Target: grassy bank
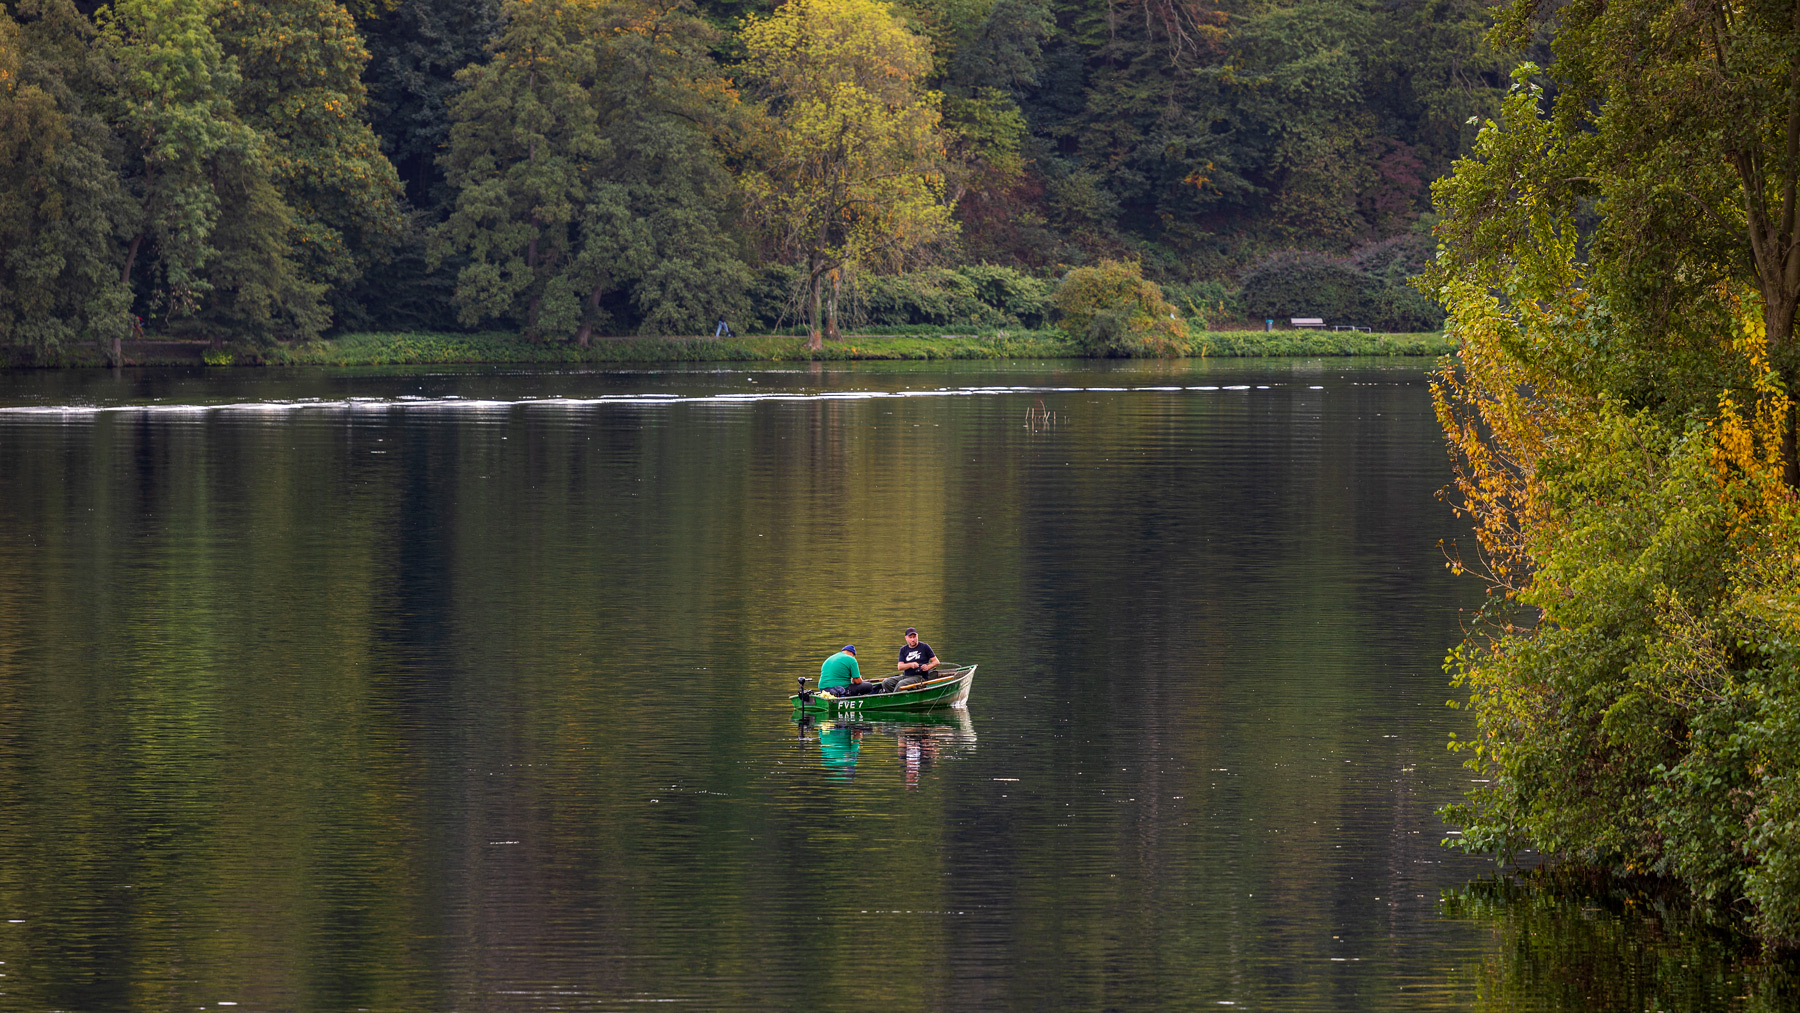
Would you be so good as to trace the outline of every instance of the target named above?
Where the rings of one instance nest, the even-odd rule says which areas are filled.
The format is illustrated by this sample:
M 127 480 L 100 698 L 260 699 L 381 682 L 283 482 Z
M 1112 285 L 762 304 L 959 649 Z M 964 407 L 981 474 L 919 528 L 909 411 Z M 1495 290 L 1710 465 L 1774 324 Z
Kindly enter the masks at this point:
M 1455 351 L 1455 342 L 1440 333 L 1373 334 L 1359 332 L 1291 331 L 1256 331 L 1208 332 L 1196 335 L 1192 340 L 1196 354 L 1223 357 L 1408 356 L 1441 356 Z
M 389 334 L 349 334 L 315 345 L 287 350 L 293 357 L 276 360 L 351 365 L 427 363 L 559 363 L 768 362 L 867 359 L 998 359 L 1020 357 L 1065 357 L 1080 354 L 1058 331 L 909 335 L 851 335 L 816 352 L 807 350 L 805 337 L 777 335 L 718 339 L 641 338 L 596 340 L 586 349 L 569 343 L 537 343 L 502 334 L 456 335 Z
M 907 334 L 851 334 L 815 353 L 805 349 L 805 338 L 788 334 L 725 339 L 694 338 L 601 339 L 584 349 L 574 344 L 531 342 L 510 334 L 356 333 L 301 345 L 254 348 L 238 346 L 213 347 L 203 342 L 145 341 L 125 344 L 126 362 L 137 365 L 387 365 L 472 363 L 530 364 L 714 362 L 779 362 L 825 360 L 884 360 L 1066 358 L 1084 357 L 1079 345 L 1057 330 L 965 333 L 933 330 Z M 1255 356 L 1443 355 L 1453 348 L 1441 334 L 1369 334 L 1357 332 L 1282 331 L 1200 332 L 1189 339 L 1187 353 L 1194 356 L 1238 357 Z M 100 348 L 83 345 L 65 347 L 56 358 L 36 363 L 18 356 L 0 359 L 2 365 L 94 366 L 107 364 Z

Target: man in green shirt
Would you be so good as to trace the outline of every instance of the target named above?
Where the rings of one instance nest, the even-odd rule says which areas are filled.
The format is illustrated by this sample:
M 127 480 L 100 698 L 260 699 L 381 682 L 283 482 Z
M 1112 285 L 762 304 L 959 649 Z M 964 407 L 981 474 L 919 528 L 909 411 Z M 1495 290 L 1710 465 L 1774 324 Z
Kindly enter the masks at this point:
M 840 697 L 854 696 L 876 691 L 876 684 L 864 682 L 861 678 L 854 645 L 846 645 L 841 650 L 828 657 L 822 665 L 818 683 L 819 690 Z

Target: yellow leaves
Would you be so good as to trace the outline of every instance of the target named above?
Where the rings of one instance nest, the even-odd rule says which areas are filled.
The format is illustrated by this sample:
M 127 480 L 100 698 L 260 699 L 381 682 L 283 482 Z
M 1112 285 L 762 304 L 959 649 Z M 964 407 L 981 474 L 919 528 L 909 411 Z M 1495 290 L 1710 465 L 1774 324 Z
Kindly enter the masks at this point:
M 1740 395 L 1728 390 L 1720 393 L 1718 414 L 1709 427 L 1713 441 L 1712 463 L 1720 491 L 1736 509 L 1731 533 L 1736 537 L 1769 531 L 1776 520 L 1790 519 L 1795 508 L 1793 492 L 1786 486 L 1782 453 L 1783 435 L 1792 417 L 1792 402 L 1769 367 L 1763 324 L 1758 315 L 1741 311 L 1738 333 L 1729 340 L 1730 351 L 1743 358 L 1754 381 L 1748 397 L 1752 404 L 1740 406 Z
M 742 35 L 747 51 L 743 78 L 767 103 L 753 112 L 766 123 L 758 169 L 743 175 L 746 190 L 781 246 L 807 260 L 894 267 L 910 252 L 954 234 L 955 225 L 943 196 L 942 163 L 946 147 L 941 128 L 941 95 L 920 87 L 931 66 L 929 48 L 881 0 L 792 0 L 767 17 L 746 19 Z
M 746 18 L 741 35 L 749 55 L 748 69 L 780 95 L 827 95 L 849 88 L 860 89 L 891 106 L 904 105 L 915 96 L 916 83 L 932 71 L 929 43 L 906 27 L 891 5 L 877 0 L 790 0 L 766 18 Z

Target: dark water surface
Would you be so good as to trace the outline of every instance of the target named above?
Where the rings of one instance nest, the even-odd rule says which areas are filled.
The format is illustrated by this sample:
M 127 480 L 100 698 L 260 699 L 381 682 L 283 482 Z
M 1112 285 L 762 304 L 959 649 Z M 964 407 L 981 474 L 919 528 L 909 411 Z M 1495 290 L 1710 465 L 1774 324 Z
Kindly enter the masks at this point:
M 1433 494 L 1449 477 L 1420 362 L 1280 361 L 1103 366 L 1040 362 L 602 372 L 536 370 L 0 373 L 0 1009 L 473 1011 L 642 1009 L 1029 1010 L 1739 1009 L 1778 1005 L 1777 989 L 1718 937 L 1616 905 L 1489 881 L 1493 863 L 1441 849 L 1436 809 L 1469 784 L 1444 740 L 1467 725 L 1439 668 L 1480 588 L 1446 573 L 1439 544 L 1463 529 Z M 796 725 L 785 696 L 837 646 L 858 643 L 865 670 L 887 670 L 909 624 L 951 662 L 981 665 L 968 713 L 934 723 Z

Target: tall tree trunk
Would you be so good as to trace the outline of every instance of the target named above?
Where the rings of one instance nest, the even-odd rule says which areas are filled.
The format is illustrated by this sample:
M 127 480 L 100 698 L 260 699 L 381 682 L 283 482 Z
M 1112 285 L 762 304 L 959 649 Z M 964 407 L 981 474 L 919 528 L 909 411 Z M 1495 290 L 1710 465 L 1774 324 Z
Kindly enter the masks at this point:
M 132 272 L 134 267 L 135 259 L 139 252 L 144 236 L 141 232 L 133 238 L 128 248 L 128 253 L 121 272 L 121 283 L 129 286 Z
M 1792 489 L 1800 489 L 1800 441 L 1796 441 L 1795 399 L 1800 398 L 1800 350 L 1796 350 L 1794 331 L 1796 308 L 1800 301 L 1800 229 L 1796 227 L 1800 209 L 1796 202 L 1800 185 L 1800 56 L 1790 62 L 1788 103 L 1784 150 L 1778 178 L 1781 191 L 1780 216 L 1771 222 L 1762 167 L 1753 160 L 1741 157 L 1736 160 L 1745 190 L 1753 252 L 1764 303 L 1765 340 L 1771 366 L 1776 370 L 1790 401 L 1789 416 L 1782 427 L 1782 455 L 1785 483 Z M 1794 8 L 1794 27 L 1800 30 L 1800 4 Z
M 588 306 L 588 313 L 584 315 L 583 321 L 577 333 L 576 338 L 578 345 L 583 348 L 588 348 L 593 330 L 593 320 L 598 316 L 598 304 L 602 294 L 601 286 L 596 286 L 591 292 L 586 301 Z
M 822 350 L 822 333 L 820 328 L 822 273 L 816 269 L 810 273 L 808 281 L 809 289 L 808 305 L 809 313 L 809 337 L 808 348 L 815 351 Z
M 1785 481 L 1790 488 L 1800 489 L 1800 442 L 1797 438 L 1796 427 L 1800 425 L 1800 356 L 1795 348 L 1794 327 L 1797 307 L 1800 307 L 1800 293 L 1792 287 L 1769 283 L 1765 279 L 1764 290 L 1765 339 L 1771 366 L 1775 369 L 1789 398 L 1789 416 L 1782 428 L 1782 455 Z
M 136 259 L 145 235 L 139 233 L 132 240 L 128 248 L 128 253 L 121 272 L 121 282 L 130 292 L 130 280 Z M 122 333 L 115 331 L 111 344 L 110 355 L 112 364 L 116 366 L 123 364 L 122 347 Z M 128 320 L 124 322 L 126 329 L 130 330 L 132 323 L 128 309 Z
M 841 268 L 830 272 L 830 293 L 826 309 L 826 320 L 825 337 L 834 342 L 842 342 L 842 337 L 837 324 L 837 314 L 840 291 Z
M 1782 432 L 1782 453 L 1784 480 L 1791 489 L 1800 489 L 1800 441 L 1796 437 L 1796 428 L 1800 424 L 1800 352 L 1795 340 L 1795 320 L 1800 301 L 1800 249 L 1794 249 L 1795 231 L 1791 213 L 1784 215 L 1783 228 L 1769 228 L 1766 215 L 1753 206 L 1750 218 L 1753 250 L 1756 255 L 1758 281 L 1763 302 L 1766 349 L 1770 366 L 1775 370 L 1790 401 L 1789 418 Z
M 1790 417 L 1782 427 L 1783 478 L 1790 488 L 1800 489 L 1800 441 L 1796 440 L 1794 401 L 1800 400 L 1800 349 L 1796 349 L 1794 330 L 1796 307 L 1800 305 L 1800 247 L 1796 247 L 1797 229 L 1796 185 L 1800 180 L 1800 61 L 1796 62 L 1792 73 L 1785 157 L 1781 172 L 1781 208 L 1771 208 L 1766 189 L 1769 180 L 1761 163 L 1748 152 L 1735 152 L 1732 157 L 1744 190 L 1746 216 L 1755 275 L 1763 303 L 1766 353 L 1790 400 Z
M 541 227 L 540 215 L 534 209 L 530 218 L 531 232 L 527 242 L 526 265 L 532 274 L 532 284 L 535 288 L 537 281 L 536 272 L 538 257 L 538 240 Z M 539 296 L 535 294 L 531 297 L 527 325 L 528 329 L 535 337 Z M 537 144 L 534 138 L 528 148 L 528 160 L 534 164 L 537 160 Z M 535 86 L 535 68 L 529 75 L 530 86 Z

